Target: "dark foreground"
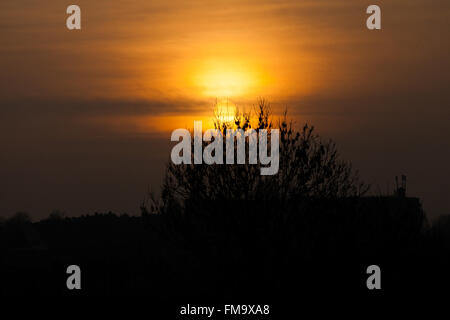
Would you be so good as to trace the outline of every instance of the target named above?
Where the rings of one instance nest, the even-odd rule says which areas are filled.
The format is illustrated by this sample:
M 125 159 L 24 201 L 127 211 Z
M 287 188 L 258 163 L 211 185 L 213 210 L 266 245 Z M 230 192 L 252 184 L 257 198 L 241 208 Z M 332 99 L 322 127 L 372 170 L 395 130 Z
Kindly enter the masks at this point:
M 377 291 L 366 288 L 367 266 L 375 264 L 381 268 L 381 293 L 388 294 L 410 293 L 419 295 L 436 293 L 450 285 L 450 253 L 449 220 L 444 219 L 432 227 L 428 226 L 418 199 L 389 197 L 331 200 L 304 201 L 294 204 L 283 204 L 263 201 L 245 202 L 231 201 L 204 203 L 188 203 L 182 214 L 175 211 L 158 215 L 144 214 L 140 217 L 120 216 L 110 213 L 71 218 L 54 217 L 35 223 L 16 217 L 0 224 L 1 280 L 0 294 L 5 295 L 144 295 L 160 298 L 222 299 L 227 297 L 271 300 L 303 293 L 311 295 L 332 292 L 369 295 Z M 68 290 L 66 286 L 66 270 L 69 265 L 79 265 L 82 275 L 82 290 Z

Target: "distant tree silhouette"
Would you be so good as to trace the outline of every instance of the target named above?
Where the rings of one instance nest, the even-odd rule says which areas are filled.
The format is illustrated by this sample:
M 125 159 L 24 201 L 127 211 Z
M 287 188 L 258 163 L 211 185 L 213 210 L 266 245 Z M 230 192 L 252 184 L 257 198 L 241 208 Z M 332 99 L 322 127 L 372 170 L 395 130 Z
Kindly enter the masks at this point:
M 3 223 L 2 228 L 1 236 L 5 238 L 1 241 L 3 241 L 12 247 L 20 247 L 32 245 L 37 244 L 39 240 L 37 235 L 33 227 L 32 222 L 30 215 L 26 212 L 17 212 Z
M 31 218 L 29 214 L 27 212 L 19 211 L 6 220 L 9 225 L 10 224 L 18 225 L 21 224 L 26 224 L 31 223 Z
M 47 219 L 53 221 L 60 221 L 64 219 L 65 213 L 63 211 L 57 210 L 53 210 L 49 215 Z

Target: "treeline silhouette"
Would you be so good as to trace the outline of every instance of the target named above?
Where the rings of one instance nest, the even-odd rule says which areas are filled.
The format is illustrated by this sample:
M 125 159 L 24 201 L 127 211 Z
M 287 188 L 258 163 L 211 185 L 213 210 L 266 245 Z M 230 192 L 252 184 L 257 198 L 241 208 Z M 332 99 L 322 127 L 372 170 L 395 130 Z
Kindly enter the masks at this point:
M 361 181 L 349 162 L 341 160 L 334 142 L 321 139 L 308 124 L 298 131 L 285 117 L 276 126 L 280 131 L 280 170 L 276 176 L 260 176 L 260 165 L 174 165 L 169 161 L 160 197 L 151 194 L 142 205 L 140 217 L 110 213 L 99 213 L 77 217 L 64 217 L 63 213 L 55 211 L 46 219 L 33 223 L 25 212 L 0 222 L 1 281 L 0 292 L 4 295 L 40 294 L 135 295 L 143 294 L 156 297 L 275 297 L 292 296 L 293 292 L 317 293 L 343 291 L 368 293 L 366 268 L 374 263 L 382 269 L 382 287 L 385 292 L 414 292 L 443 288 L 450 283 L 446 270 L 450 265 L 450 217 L 443 217 L 434 225 L 429 225 L 419 199 L 395 195 L 382 197 L 367 196 L 368 186 Z M 238 128 L 271 129 L 275 127 L 271 119 L 269 103 L 262 100 L 255 108 L 256 119 L 253 124 L 251 113 L 237 113 L 233 123 L 216 122 L 217 129 Z M 66 287 L 66 267 L 72 264 L 79 265 L 82 271 L 82 291 L 69 291 Z

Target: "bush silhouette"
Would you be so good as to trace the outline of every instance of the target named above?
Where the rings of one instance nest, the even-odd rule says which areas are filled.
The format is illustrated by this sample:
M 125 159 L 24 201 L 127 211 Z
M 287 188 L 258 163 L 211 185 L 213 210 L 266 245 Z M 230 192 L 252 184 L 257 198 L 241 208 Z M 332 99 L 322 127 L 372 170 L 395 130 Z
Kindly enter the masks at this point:
M 296 130 L 292 122 L 288 120 L 285 113 L 284 118 L 279 120 L 277 127 L 280 131 L 280 154 L 279 172 L 273 176 L 264 176 L 260 175 L 261 164 L 247 164 L 222 165 L 190 164 L 176 165 L 169 161 L 162 188 L 162 196 L 160 200 L 151 197 L 150 211 L 164 210 L 172 207 L 183 208 L 186 201 L 195 202 L 218 200 L 247 200 L 270 199 L 284 202 L 302 199 L 355 197 L 360 196 L 368 191 L 369 187 L 360 181 L 357 171 L 353 170 L 352 165 L 348 162 L 341 160 L 334 142 L 330 140 L 326 141 L 316 134 L 313 127 L 305 124 L 301 130 Z M 257 132 L 262 129 L 268 130 L 269 140 L 271 137 L 270 130 L 275 128 L 272 118 L 270 104 L 264 100 L 260 100 L 255 108 L 254 113 L 242 113 L 237 110 L 233 123 L 222 122 L 217 114 L 214 122 L 215 128 L 221 130 L 225 136 L 227 128 L 245 130 L 254 128 Z M 234 157 L 236 157 L 238 145 L 234 144 Z M 246 137 L 246 154 L 248 154 L 248 137 Z M 227 155 L 224 151 L 224 163 Z M 192 138 L 192 149 L 194 143 Z

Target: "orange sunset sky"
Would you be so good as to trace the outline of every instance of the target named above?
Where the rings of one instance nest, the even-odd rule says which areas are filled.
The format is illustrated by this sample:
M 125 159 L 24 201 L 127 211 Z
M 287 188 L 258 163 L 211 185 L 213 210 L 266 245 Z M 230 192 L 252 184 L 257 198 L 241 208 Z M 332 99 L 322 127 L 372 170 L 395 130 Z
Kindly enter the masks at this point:
M 170 155 L 170 131 L 182 127 L 192 128 L 194 119 L 210 123 L 214 100 L 226 98 L 241 109 L 249 110 L 260 96 L 271 101 L 274 114 L 278 116 L 285 107 L 298 124 L 309 122 L 315 125 L 319 134 L 336 140 L 344 158 L 352 161 L 365 180 L 374 185 L 373 191 L 393 191 L 394 175 L 406 174 L 408 178 L 408 193 L 423 200 L 425 210 L 432 216 L 450 213 L 450 168 L 449 120 L 450 116 L 450 2 L 442 0 L 348 1 L 328 0 L 189 0 L 104 0 L 88 1 L 8 0 L 0 2 L 0 138 L 2 149 L 0 157 L 0 216 L 7 216 L 19 210 L 28 211 L 36 219 L 44 217 L 53 209 L 61 209 L 72 215 L 108 210 L 136 213 L 149 185 L 156 190 L 160 184 L 164 166 Z M 382 8 L 382 31 L 369 31 L 366 27 L 366 8 L 373 3 Z M 68 31 L 65 24 L 69 4 L 79 4 L 82 14 L 82 30 Z

